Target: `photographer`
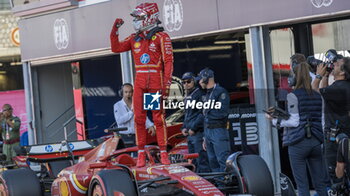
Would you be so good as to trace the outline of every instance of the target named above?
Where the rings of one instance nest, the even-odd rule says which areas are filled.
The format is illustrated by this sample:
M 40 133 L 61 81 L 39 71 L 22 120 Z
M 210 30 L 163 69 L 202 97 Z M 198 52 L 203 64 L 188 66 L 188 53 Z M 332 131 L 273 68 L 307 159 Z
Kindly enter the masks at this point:
M 10 163 L 11 161 L 12 163 L 12 157 L 16 156 L 16 154 L 14 150 L 15 147 L 19 146 L 20 138 L 20 128 L 21 122 L 19 118 L 13 115 L 13 109 L 11 105 L 9 104 L 4 104 L 2 108 L 2 114 L 0 117 L 0 132 L 3 139 L 4 144 L 3 147 L 3 152 L 6 156 L 6 161 Z
M 324 130 L 325 136 L 325 154 L 328 167 L 328 171 L 330 175 L 333 184 L 341 181 L 336 178 L 335 174 L 336 158 L 338 146 L 335 141 L 336 136 L 340 133 L 344 133 L 349 136 L 350 134 L 350 116 L 349 118 L 350 104 L 350 57 L 342 58 L 338 55 L 332 66 L 320 64 L 317 68 L 316 78 L 312 85 L 314 90 L 320 92 L 321 95 L 324 101 L 325 109 L 324 108 L 325 116 L 325 126 Z M 331 72 L 333 74 L 335 82 L 332 85 L 328 86 L 328 76 Z
M 295 66 L 295 76 L 296 80 L 294 90 L 287 95 L 289 118 L 284 120 L 280 117 L 274 118 L 270 115 L 274 112 L 271 108 L 266 115 L 268 119 L 272 120 L 272 124 L 286 128 L 283 134 L 283 146 L 288 146 L 288 152 L 293 175 L 297 184 L 298 194 L 300 196 L 310 195 L 309 184 L 307 176 L 307 169 L 309 169 L 315 189 L 319 196 L 323 196 L 327 195 L 326 190 L 326 184 L 324 183 L 325 167 L 323 160 L 321 144 L 323 143 L 323 137 L 321 121 L 322 105 L 322 100 L 320 94 L 312 90 L 311 83 L 311 78 L 309 74 L 309 65 L 305 61 Z

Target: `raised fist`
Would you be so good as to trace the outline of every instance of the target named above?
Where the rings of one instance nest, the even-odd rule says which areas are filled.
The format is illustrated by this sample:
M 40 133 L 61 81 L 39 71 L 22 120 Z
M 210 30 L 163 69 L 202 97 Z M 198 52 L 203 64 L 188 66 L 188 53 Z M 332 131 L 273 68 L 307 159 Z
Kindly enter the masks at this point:
M 114 27 L 118 28 L 124 24 L 124 23 L 123 19 L 119 18 L 118 18 L 115 20 Z

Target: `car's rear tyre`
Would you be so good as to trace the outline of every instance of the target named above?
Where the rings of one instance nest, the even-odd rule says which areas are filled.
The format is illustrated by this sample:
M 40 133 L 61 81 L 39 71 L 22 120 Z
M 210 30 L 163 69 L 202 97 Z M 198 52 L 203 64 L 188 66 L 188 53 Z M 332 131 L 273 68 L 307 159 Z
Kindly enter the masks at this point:
M 127 171 L 123 170 L 103 170 L 99 172 L 98 172 L 96 176 L 93 177 L 90 183 L 89 187 L 88 196 L 94 196 L 96 195 L 101 196 L 105 196 L 114 195 L 115 191 L 123 193 L 126 196 L 138 196 L 138 191 L 135 183 L 130 175 Z
M 27 168 L 22 168 L 18 169 L 15 169 L 3 171 L 0 175 L 0 195 L 3 196 L 41 196 L 42 192 L 39 180 L 36 175 L 35 172 Z
M 243 180 L 246 189 L 246 193 L 247 193 L 258 196 L 273 196 L 274 194 L 274 188 L 272 179 L 271 174 L 265 162 L 260 156 L 254 155 L 243 155 L 238 157 L 238 164 Z

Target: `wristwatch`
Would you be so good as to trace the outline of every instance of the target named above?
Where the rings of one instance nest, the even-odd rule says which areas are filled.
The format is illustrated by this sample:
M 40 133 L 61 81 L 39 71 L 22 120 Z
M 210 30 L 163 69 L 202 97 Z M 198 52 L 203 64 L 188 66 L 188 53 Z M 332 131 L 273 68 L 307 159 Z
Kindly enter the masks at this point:
M 317 74 L 315 77 L 320 80 L 322 80 L 323 77 L 321 75 Z

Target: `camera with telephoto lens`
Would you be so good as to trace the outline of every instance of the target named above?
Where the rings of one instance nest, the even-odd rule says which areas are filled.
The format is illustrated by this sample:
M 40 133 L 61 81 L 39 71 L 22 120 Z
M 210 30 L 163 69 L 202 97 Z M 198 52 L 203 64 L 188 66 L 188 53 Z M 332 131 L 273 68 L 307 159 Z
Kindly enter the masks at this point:
M 311 67 L 313 71 L 316 71 L 317 66 L 322 63 L 325 63 L 321 60 L 317 59 L 313 56 L 309 56 L 308 58 L 307 56 L 307 62 Z
M 319 64 L 324 63 L 326 67 L 327 72 L 331 72 L 333 70 L 334 66 L 334 61 L 335 63 L 338 59 L 342 58 L 342 55 L 338 55 L 336 51 L 337 50 L 331 49 L 325 53 L 325 56 L 327 60 L 325 62 L 321 60 L 317 59 L 313 56 L 311 56 L 307 57 L 307 63 L 311 66 L 314 71 L 315 69 Z
M 277 106 L 273 106 L 275 107 L 271 107 L 266 111 L 267 110 L 262 110 L 266 113 L 270 115 L 274 118 L 278 118 L 286 120 L 288 120 L 290 116 L 290 114 Z

